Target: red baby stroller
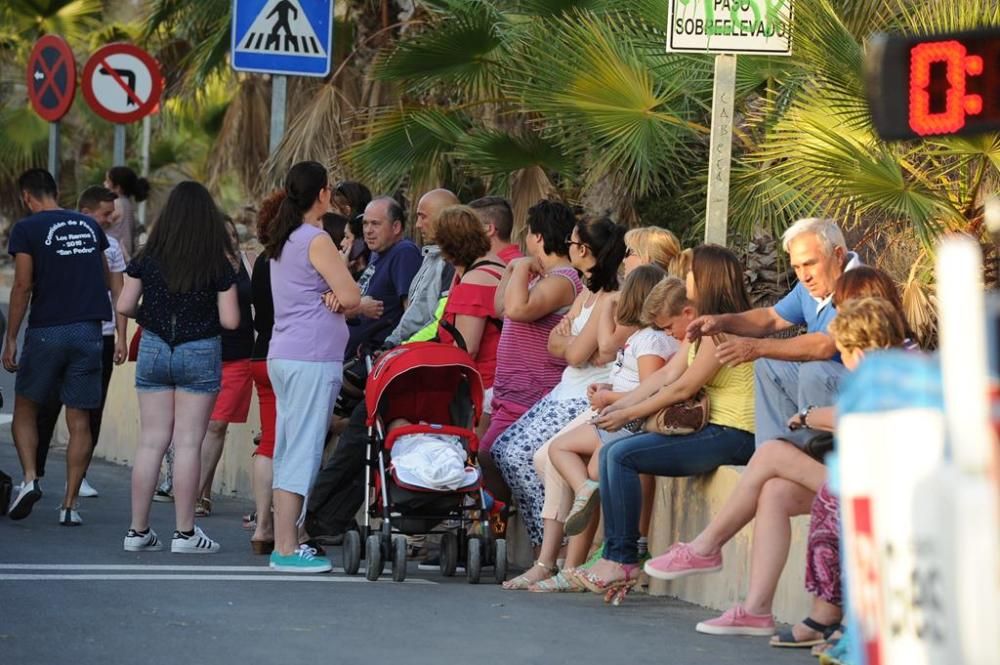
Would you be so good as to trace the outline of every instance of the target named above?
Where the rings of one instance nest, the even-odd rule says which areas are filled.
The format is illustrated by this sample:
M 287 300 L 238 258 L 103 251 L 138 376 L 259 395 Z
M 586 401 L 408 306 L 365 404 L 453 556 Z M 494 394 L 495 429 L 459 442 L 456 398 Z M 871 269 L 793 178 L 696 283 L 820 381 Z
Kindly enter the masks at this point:
M 483 566 L 493 566 L 496 583 L 504 581 L 506 574 L 506 541 L 493 538 L 477 461 L 478 441 L 474 430 L 483 408 L 483 381 L 468 353 L 452 345 L 422 341 L 397 347 L 383 354 L 369 371 L 365 395 L 369 433 L 365 492 L 368 502 L 360 532 L 347 531 L 344 541 L 344 569 L 349 575 L 359 572 L 362 542 L 364 538 L 368 580 L 377 581 L 387 560 L 391 560 L 394 581 L 405 580 L 407 548 L 406 535 L 441 534 L 440 571 L 445 577 L 454 575 L 460 556 L 465 560 L 468 582 L 478 584 Z M 459 437 L 466 452 L 470 481 L 456 490 L 431 490 L 402 482 L 391 461 L 392 446 L 402 435 L 419 433 L 443 434 Z M 399 417 L 417 423 L 387 432 L 387 424 Z M 372 525 L 372 520 L 381 520 L 377 528 Z

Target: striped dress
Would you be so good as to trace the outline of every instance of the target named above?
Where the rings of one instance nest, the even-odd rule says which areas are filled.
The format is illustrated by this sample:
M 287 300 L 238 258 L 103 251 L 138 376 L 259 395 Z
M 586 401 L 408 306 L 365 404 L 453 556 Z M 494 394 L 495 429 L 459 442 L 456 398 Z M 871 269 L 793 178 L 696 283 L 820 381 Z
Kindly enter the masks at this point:
M 562 319 L 567 311 L 559 310 L 532 322 L 517 322 L 505 317 L 497 352 L 497 369 L 494 384 L 494 400 L 529 408 L 535 404 L 561 380 L 566 364 L 564 359 L 552 356 L 548 351 L 548 338 L 550 333 Z M 554 269 L 549 275 L 566 277 L 573 285 L 575 294 L 579 294 L 583 286 L 577 271 L 569 266 Z M 528 287 L 533 287 L 538 280 L 537 277 Z

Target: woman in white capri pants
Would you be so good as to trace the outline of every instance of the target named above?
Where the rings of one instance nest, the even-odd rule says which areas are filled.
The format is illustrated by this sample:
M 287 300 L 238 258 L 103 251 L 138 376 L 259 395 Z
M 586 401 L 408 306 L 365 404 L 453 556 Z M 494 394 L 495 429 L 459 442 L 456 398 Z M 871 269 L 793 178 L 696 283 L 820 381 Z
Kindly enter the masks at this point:
M 284 572 L 319 573 L 331 570 L 331 562 L 298 542 L 297 523 L 320 464 L 330 416 L 341 385 L 342 364 L 349 333 L 342 310 L 358 306 L 361 296 L 342 256 L 322 226 L 321 216 L 330 209 L 330 195 L 326 168 L 315 162 L 302 162 L 292 166 L 285 183 L 286 196 L 274 220 L 267 249 L 270 260 L 272 294 L 274 302 L 274 327 L 268 355 L 268 372 L 277 400 L 276 440 L 273 461 L 273 487 L 275 546 L 268 566 Z

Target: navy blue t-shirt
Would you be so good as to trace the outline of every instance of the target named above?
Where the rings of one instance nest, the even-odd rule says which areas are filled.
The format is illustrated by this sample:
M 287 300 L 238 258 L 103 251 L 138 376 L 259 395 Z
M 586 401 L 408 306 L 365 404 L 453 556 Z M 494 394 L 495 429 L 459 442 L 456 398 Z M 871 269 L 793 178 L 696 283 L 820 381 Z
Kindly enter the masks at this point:
M 350 334 L 345 357 L 352 358 L 360 344 L 367 343 L 374 347 L 380 346 L 398 324 L 403 315 L 403 300 L 408 296 L 410 284 L 419 269 L 423 259 L 420 249 L 410 240 L 404 238 L 381 254 L 373 254 L 371 260 L 372 272 L 369 279 L 362 281 L 362 296 L 366 295 L 383 303 L 383 315 L 379 320 L 363 316 L 348 322 Z
M 10 233 L 8 251 L 12 256 L 21 253 L 31 255 L 33 264 L 32 290 L 28 328 L 36 328 L 90 321 L 109 321 L 112 314 L 105 278 L 103 252 L 109 245 L 106 235 L 94 219 L 79 212 L 59 209 L 39 212 L 16 222 Z

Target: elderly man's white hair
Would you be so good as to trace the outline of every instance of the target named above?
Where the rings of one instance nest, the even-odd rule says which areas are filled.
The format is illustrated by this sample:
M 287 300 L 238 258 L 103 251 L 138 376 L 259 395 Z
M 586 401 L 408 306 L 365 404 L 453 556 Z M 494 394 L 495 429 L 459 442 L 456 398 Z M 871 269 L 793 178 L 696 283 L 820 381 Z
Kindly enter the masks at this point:
M 816 235 L 819 239 L 827 256 L 832 255 L 836 246 L 847 250 L 844 234 L 834 220 L 826 218 L 805 218 L 797 221 L 783 233 L 782 240 L 784 250 L 788 253 L 791 242 L 800 236 L 809 233 Z

